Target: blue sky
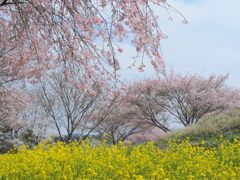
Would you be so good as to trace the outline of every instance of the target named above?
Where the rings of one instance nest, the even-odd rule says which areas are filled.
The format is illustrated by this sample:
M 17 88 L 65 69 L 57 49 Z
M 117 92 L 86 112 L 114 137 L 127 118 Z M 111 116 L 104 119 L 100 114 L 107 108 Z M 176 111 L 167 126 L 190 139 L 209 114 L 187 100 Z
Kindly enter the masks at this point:
M 230 73 L 230 77 L 227 84 L 234 87 L 240 88 L 240 0 L 234 0 L 168 0 L 168 3 L 175 7 L 177 9 L 185 16 L 189 23 L 186 25 L 181 23 L 182 19 L 176 14 L 172 13 L 173 21 L 169 21 L 167 14 L 164 10 L 156 9 L 156 13 L 160 16 L 159 22 L 163 32 L 170 37 L 166 40 L 163 40 L 161 45 L 164 59 L 168 67 L 173 67 L 174 70 L 178 72 L 199 74 L 206 77 L 212 74 L 223 74 Z M 140 73 L 135 70 L 128 70 L 121 73 L 123 77 L 122 78 L 127 80 L 136 79 L 143 77 L 154 77 L 154 71 L 149 63 L 144 73 Z M 120 57 L 123 61 L 128 62 L 130 61 L 129 57 L 135 54 L 134 49 L 127 44 L 124 44 L 124 49 L 128 49 Z
M 199 1 L 202 1 L 200 0 L 181 0 L 188 3 L 195 3 Z

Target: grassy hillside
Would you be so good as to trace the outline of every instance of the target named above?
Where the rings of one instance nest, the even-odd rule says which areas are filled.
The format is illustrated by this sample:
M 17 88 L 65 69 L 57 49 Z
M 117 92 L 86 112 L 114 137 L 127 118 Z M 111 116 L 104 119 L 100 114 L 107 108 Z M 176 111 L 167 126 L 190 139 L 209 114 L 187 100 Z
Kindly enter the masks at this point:
M 228 140 L 232 141 L 235 138 L 240 138 L 240 111 L 230 112 L 218 115 L 206 117 L 201 121 L 191 126 L 177 130 L 178 131 L 171 132 L 169 133 L 163 138 L 158 139 L 155 143 L 158 146 L 163 148 L 167 146 L 168 139 L 169 140 L 174 138 L 178 139 L 183 140 L 189 139 L 189 141 L 193 143 L 197 142 L 202 143 L 200 142 L 205 141 L 205 145 L 203 146 L 215 147 L 213 146 L 218 146 L 220 142 L 219 140 Z

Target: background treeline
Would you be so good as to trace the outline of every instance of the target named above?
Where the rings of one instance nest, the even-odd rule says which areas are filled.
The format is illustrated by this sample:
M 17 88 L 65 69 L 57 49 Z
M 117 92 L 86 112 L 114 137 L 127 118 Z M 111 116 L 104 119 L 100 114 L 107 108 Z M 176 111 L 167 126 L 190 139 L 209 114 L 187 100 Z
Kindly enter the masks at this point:
M 5 152 L 14 146 L 23 143 L 34 146 L 54 132 L 59 140 L 67 142 L 75 138 L 80 136 L 84 139 L 90 136 L 100 138 L 104 133 L 109 143 L 116 144 L 120 141 L 131 141 L 138 143 L 149 140 L 155 139 L 164 132 L 172 131 L 176 128 L 172 125 L 176 123 L 178 127 L 185 127 L 197 123 L 202 117 L 210 115 L 239 109 L 240 103 L 240 91 L 225 85 L 228 75 L 212 76 L 205 78 L 198 75 L 194 75 L 190 74 L 184 75 L 177 73 L 172 70 L 164 73 L 152 79 L 140 79 L 136 81 L 123 84 L 114 84 L 110 87 L 106 87 L 99 83 L 94 82 L 90 82 L 91 88 L 87 89 L 86 84 L 83 86 L 79 83 L 68 82 L 64 73 L 59 69 L 41 78 L 33 84 L 23 87 L 21 83 L 13 89 L 3 86 L 1 88 L 0 98 L 1 106 L 0 110 L 1 116 L 0 123 L 0 142 L 1 152 Z M 77 79 L 80 83 L 83 76 L 81 73 L 74 73 L 72 78 Z M 5 92 L 9 92 L 7 96 Z

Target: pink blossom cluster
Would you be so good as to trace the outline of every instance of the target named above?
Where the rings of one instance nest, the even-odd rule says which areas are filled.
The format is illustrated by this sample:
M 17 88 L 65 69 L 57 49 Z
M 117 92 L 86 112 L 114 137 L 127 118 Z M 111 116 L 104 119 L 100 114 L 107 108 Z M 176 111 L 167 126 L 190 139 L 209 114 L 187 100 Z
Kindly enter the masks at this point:
M 17 129 L 23 125 L 24 123 L 20 117 L 18 116 L 27 106 L 30 102 L 30 101 L 29 97 L 20 92 L 15 89 L 11 88 L 1 88 L 0 91 L 0 102 L 1 106 L 0 111 L 0 126 L 7 126 L 13 129 Z
M 167 9 L 172 7 L 163 0 L 102 0 L 96 1 L 66 0 L 41 0 L 19 1 L 4 0 L 0 2 L 0 55 L 1 81 L 8 81 L 18 79 L 35 78 L 39 78 L 45 74 L 49 69 L 54 69 L 65 66 L 67 62 L 78 65 L 82 71 L 88 74 L 84 80 L 86 84 L 91 80 L 98 82 L 104 82 L 116 78 L 115 72 L 119 69 L 119 61 L 116 57 L 117 50 L 120 54 L 123 50 L 118 44 L 125 39 L 130 38 L 132 43 L 135 47 L 137 52 L 147 55 L 153 66 L 158 72 L 164 64 L 159 52 L 160 40 L 167 37 L 161 31 L 158 25 L 158 18 L 152 8 L 152 4 Z M 139 70 L 142 71 L 143 66 L 139 66 Z M 69 69 L 65 69 L 70 73 Z
M 182 125 L 187 126 L 198 122 L 203 117 L 207 115 L 219 113 L 226 111 L 237 110 L 240 108 L 240 90 L 232 88 L 226 85 L 226 81 L 229 75 L 220 75 L 218 76 L 212 75 L 206 78 L 196 75 L 189 74 L 185 75 L 180 74 L 173 71 L 171 71 L 163 76 L 155 79 L 147 79 L 132 83 L 127 88 L 128 93 L 126 96 L 127 101 L 132 104 L 132 106 L 138 107 L 140 111 L 145 117 L 144 121 L 162 129 L 167 131 L 170 129 L 164 129 L 169 126 L 164 125 L 164 122 L 174 119 L 181 123 Z

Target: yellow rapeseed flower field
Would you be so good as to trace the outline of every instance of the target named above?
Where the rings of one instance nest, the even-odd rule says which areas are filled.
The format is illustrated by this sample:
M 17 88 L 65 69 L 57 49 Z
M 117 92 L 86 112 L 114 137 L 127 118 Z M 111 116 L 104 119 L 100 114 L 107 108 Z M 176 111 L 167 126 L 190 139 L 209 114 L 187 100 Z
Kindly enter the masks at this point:
M 178 144 L 177 140 L 172 140 L 169 145 L 169 148 L 162 150 L 154 146 L 153 142 L 136 146 L 119 144 L 111 146 L 103 142 L 93 146 L 89 140 L 81 143 L 75 142 L 69 144 L 44 142 L 40 144 L 32 150 L 27 149 L 27 147 L 23 147 L 16 153 L 8 153 L 0 156 L 0 179 L 4 180 L 17 179 L 24 179 L 28 180 L 32 179 L 41 180 L 49 179 L 60 180 L 125 180 L 193 180 L 197 179 L 202 180 L 236 180 L 240 179 L 240 142 L 237 138 L 233 142 L 223 141 L 219 147 L 213 148 L 208 148 L 204 147 L 204 141 L 200 144 L 191 144 L 187 141 Z

